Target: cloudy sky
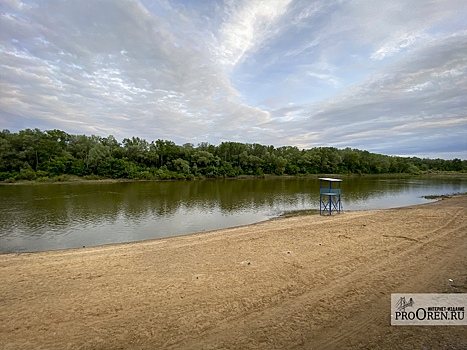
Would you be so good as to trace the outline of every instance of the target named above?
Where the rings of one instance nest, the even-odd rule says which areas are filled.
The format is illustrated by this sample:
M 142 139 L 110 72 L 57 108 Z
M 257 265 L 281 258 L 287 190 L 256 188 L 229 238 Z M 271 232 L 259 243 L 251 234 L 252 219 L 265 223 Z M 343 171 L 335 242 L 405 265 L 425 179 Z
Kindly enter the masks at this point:
M 325 146 L 357 148 L 383 154 L 452 159 L 456 157 L 467 159 L 467 0 L 142 0 L 0 0 L 0 128 L 16 132 L 24 128 L 59 129 L 74 134 L 114 135 L 120 141 L 125 137 L 139 136 L 148 140 L 167 139 L 179 144 L 206 142 L 213 144 L 228 141 L 305 148 Z

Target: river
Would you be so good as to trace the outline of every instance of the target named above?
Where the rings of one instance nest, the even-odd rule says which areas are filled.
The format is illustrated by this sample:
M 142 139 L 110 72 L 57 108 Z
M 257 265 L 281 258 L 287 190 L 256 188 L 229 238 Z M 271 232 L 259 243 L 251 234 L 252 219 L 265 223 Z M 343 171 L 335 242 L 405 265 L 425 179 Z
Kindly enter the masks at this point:
M 319 182 L 317 178 L 283 178 L 275 177 L 263 179 L 236 179 L 153 182 L 79 183 L 8 185 L 0 185 L 0 253 L 42 251 L 136 241 L 181 235 L 254 223 L 276 217 L 290 210 L 319 209 Z M 384 209 L 430 202 L 422 196 L 467 192 L 467 177 L 445 176 L 374 176 L 348 177 L 342 176 L 342 201 L 344 210 Z

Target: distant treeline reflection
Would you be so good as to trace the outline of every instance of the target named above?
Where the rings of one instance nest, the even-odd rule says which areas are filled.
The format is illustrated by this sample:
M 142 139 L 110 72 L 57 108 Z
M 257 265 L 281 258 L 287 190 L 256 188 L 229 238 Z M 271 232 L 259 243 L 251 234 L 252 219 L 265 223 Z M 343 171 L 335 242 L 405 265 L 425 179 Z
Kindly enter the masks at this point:
M 120 143 L 112 136 L 105 137 L 80 135 L 72 135 L 59 130 L 24 129 L 15 134 L 7 130 L 0 131 L 0 181 L 13 182 L 17 180 L 60 181 L 72 175 L 88 178 L 167 179 L 192 179 L 196 177 L 207 177 L 212 178 L 270 174 L 279 175 L 299 175 L 331 173 L 336 174 L 362 174 L 405 173 L 412 174 L 446 171 L 467 172 L 467 161 L 456 158 L 452 160 L 388 156 L 350 148 L 340 149 L 329 147 L 321 147 L 309 149 L 301 149 L 289 146 L 279 147 L 233 142 L 223 142 L 217 146 L 206 143 L 177 145 L 173 141 L 159 140 L 149 142 L 138 137 L 126 138 Z
M 59 186 L 46 184 L 42 186 L 20 186 L 4 187 L 2 195 L 4 215 L 0 220 L 0 225 L 5 232 L 12 232 L 16 230 L 27 232 L 31 235 L 44 235 L 44 224 L 51 233 L 55 229 L 60 231 L 78 221 L 83 226 L 96 226 L 104 222 L 112 223 L 122 219 L 130 225 L 145 221 L 148 217 L 155 218 L 170 217 L 180 211 L 187 214 L 191 212 L 197 213 L 218 211 L 222 216 L 234 213 L 264 211 L 264 208 L 282 208 L 286 207 L 315 208 L 319 206 L 318 197 L 319 180 L 315 178 L 280 178 L 276 177 L 263 180 L 253 179 L 236 180 L 224 179 L 183 182 L 174 181 L 154 182 L 91 183 L 84 186 L 70 183 Z M 344 180 L 342 188 L 345 195 L 345 204 L 368 200 L 369 198 L 389 196 L 410 190 L 412 186 L 419 187 L 419 182 L 410 185 L 405 178 L 392 178 L 386 182 L 383 178 L 351 177 Z M 426 189 L 444 179 L 432 178 L 424 185 Z M 449 183 L 453 188 L 462 184 L 461 179 L 450 179 Z

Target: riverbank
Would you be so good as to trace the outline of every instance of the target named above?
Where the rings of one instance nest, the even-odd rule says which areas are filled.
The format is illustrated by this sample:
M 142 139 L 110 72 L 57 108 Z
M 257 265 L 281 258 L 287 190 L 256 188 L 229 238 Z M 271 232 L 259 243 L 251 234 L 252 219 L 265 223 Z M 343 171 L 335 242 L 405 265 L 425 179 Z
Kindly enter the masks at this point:
M 349 212 L 329 218 L 314 215 L 277 219 L 253 225 L 167 239 L 81 249 L 24 254 L 0 254 L 0 336 L 2 349 L 341 349 L 461 349 L 467 347 L 467 333 L 462 326 L 390 327 L 390 293 L 467 293 L 467 196 L 463 195 L 417 206 L 386 210 Z
M 16 180 L 12 179 L 0 181 L 0 185 L 29 185 L 52 184 L 84 184 L 133 182 L 150 182 L 173 181 L 191 181 L 214 180 L 219 180 L 223 179 L 228 180 L 268 179 L 312 178 L 328 177 L 343 178 L 362 178 L 360 177 L 372 178 L 385 177 L 383 178 L 438 177 L 446 177 L 467 178 L 467 172 L 453 172 L 448 171 L 444 172 L 421 172 L 416 174 L 404 173 L 358 174 L 311 174 L 289 175 L 275 175 L 271 174 L 257 175 L 242 175 L 234 177 L 196 177 L 173 179 L 139 179 L 117 178 L 108 178 L 96 176 L 86 176 L 82 177 L 74 175 L 62 175 L 51 178 L 41 178 L 33 180 Z

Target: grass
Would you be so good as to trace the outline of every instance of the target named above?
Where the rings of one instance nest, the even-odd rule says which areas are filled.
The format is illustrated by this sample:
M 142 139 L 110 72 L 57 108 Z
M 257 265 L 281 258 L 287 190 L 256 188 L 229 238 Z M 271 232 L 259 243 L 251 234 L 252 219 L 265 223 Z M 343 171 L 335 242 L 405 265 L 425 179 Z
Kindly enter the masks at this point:
M 287 211 L 281 214 L 279 217 L 285 217 L 285 218 L 302 216 L 313 215 L 319 215 L 319 210 L 317 209 L 305 209 L 301 210 L 295 210 Z
M 444 198 L 448 198 L 453 196 L 462 195 L 467 195 L 467 192 L 459 192 L 450 194 L 434 195 L 428 195 L 421 197 L 423 198 L 431 200 L 435 200 Z

